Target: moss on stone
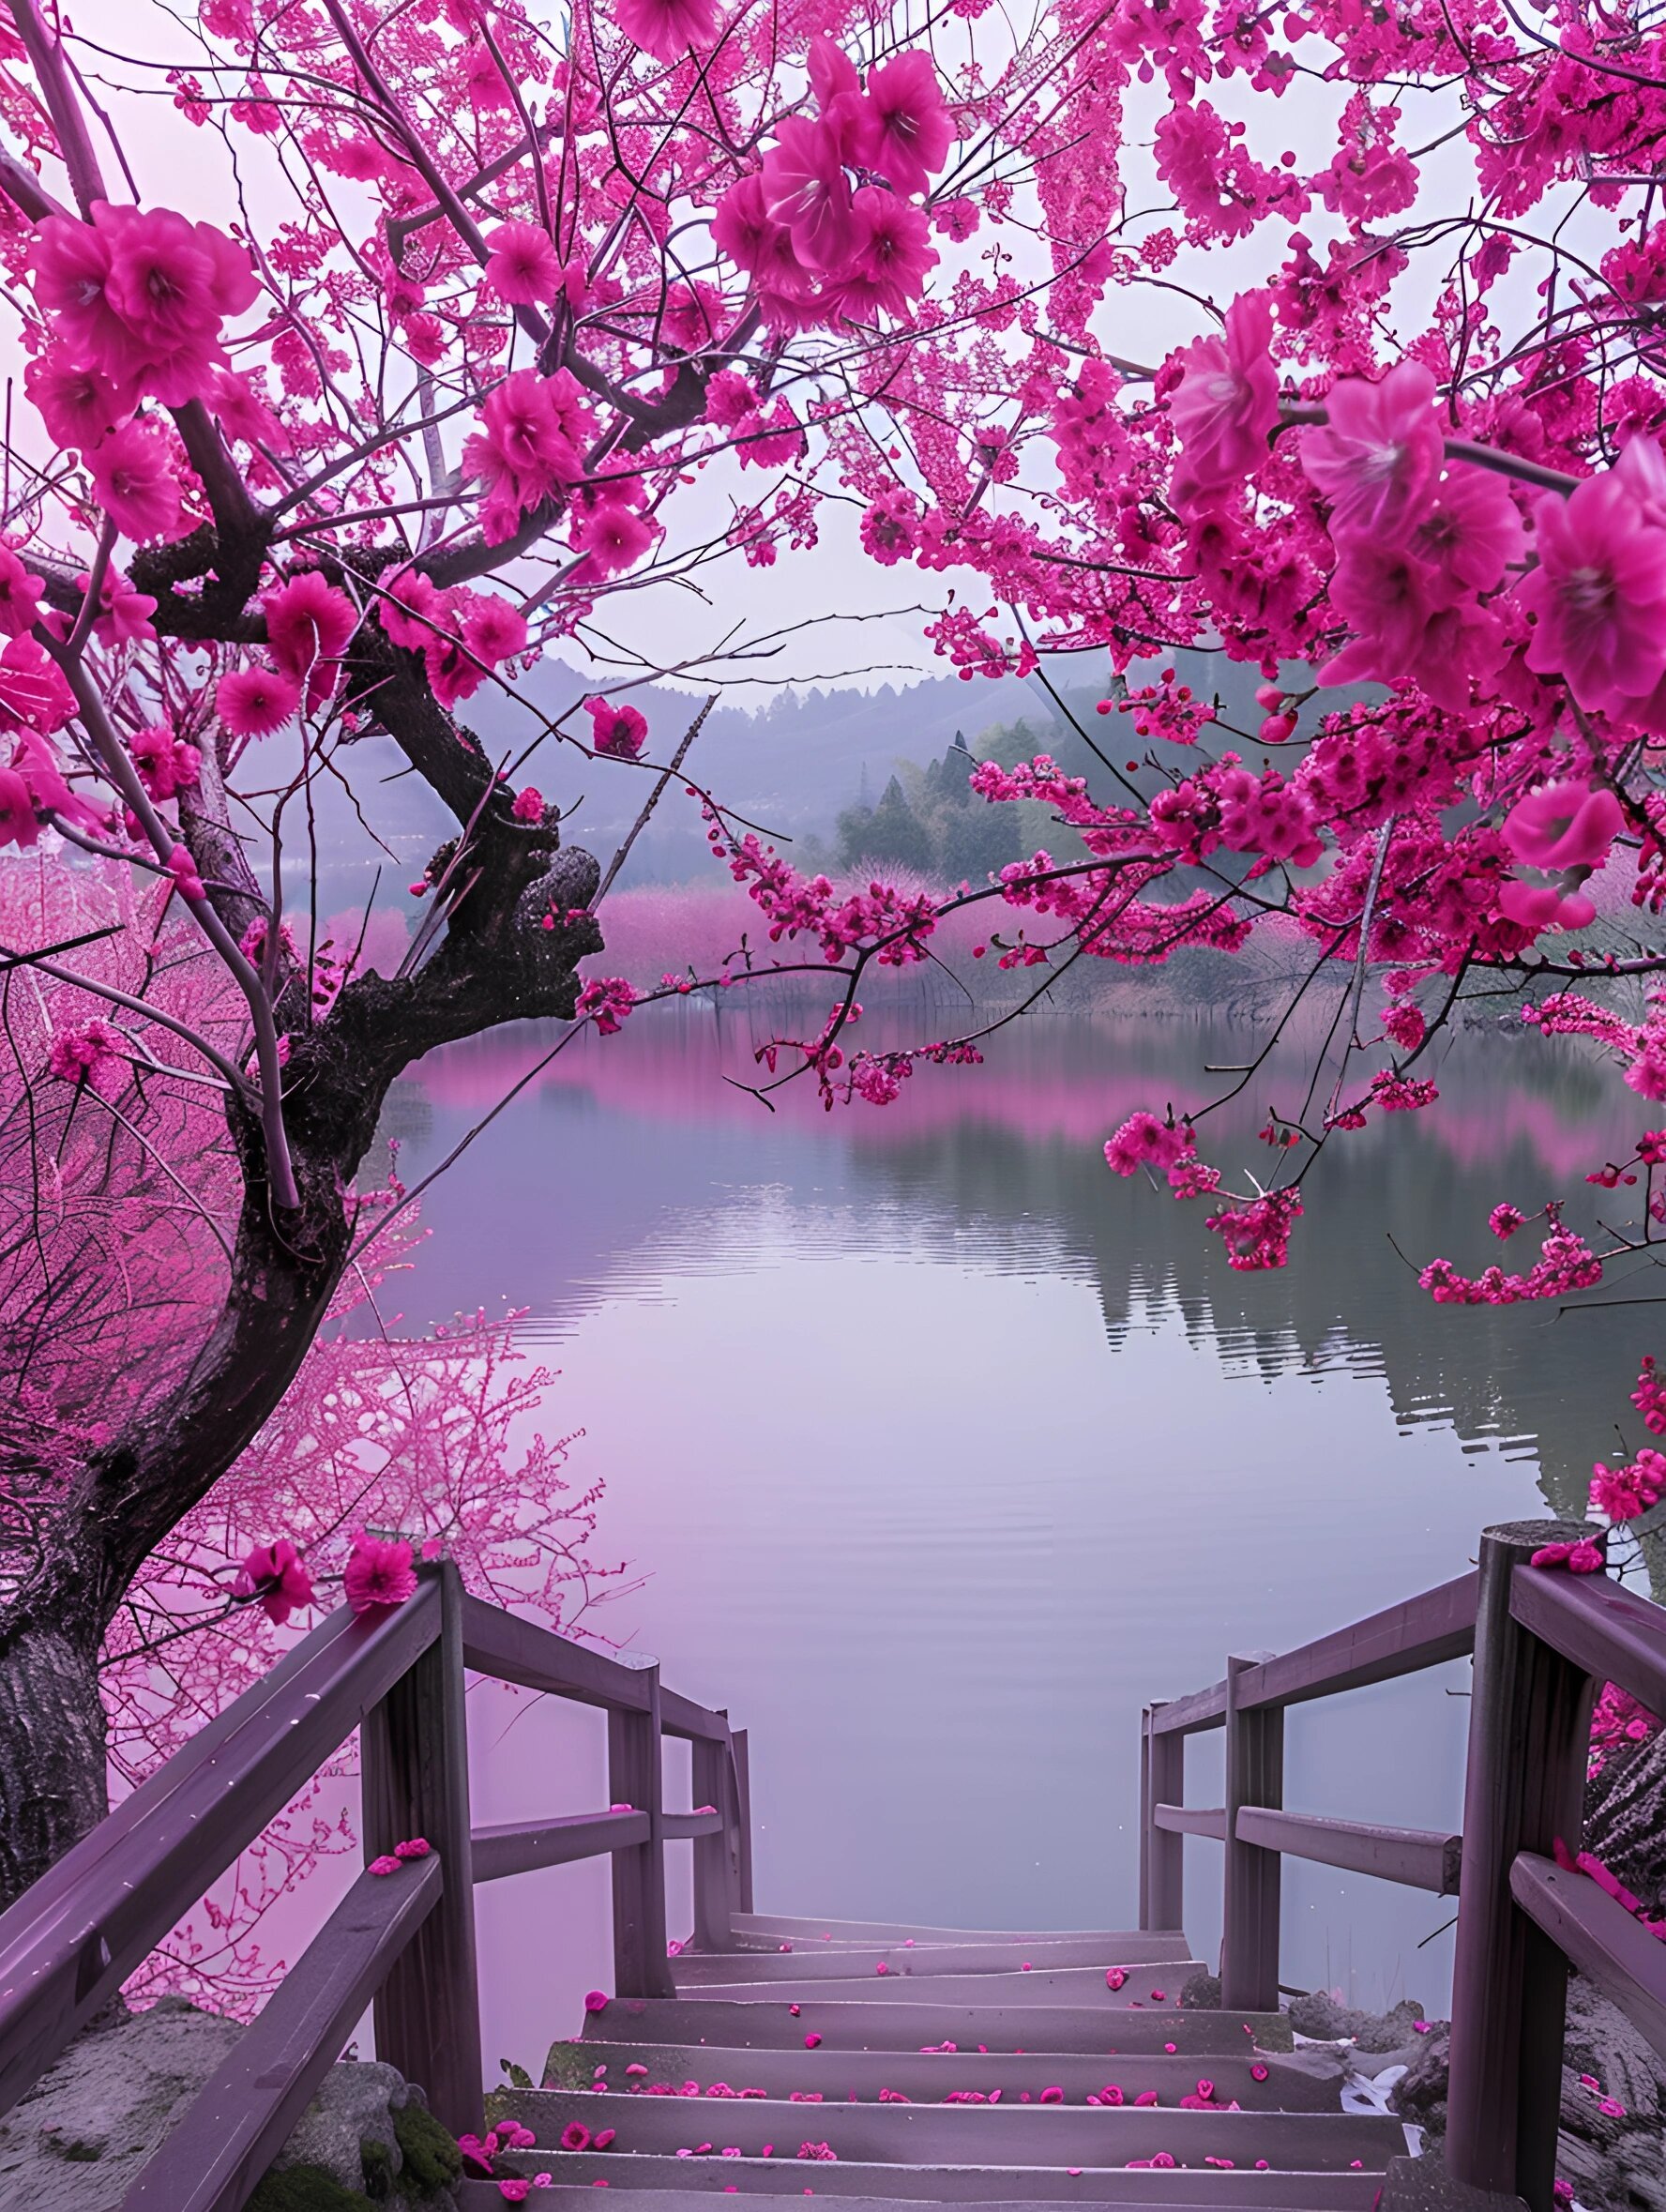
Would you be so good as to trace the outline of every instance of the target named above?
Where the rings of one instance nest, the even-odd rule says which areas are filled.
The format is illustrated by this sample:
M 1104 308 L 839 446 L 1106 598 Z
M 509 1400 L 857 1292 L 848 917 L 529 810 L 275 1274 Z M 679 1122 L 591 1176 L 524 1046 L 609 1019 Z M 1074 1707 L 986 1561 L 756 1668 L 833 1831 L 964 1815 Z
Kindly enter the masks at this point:
M 593 2052 L 583 2043 L 557 2041 L 551 2045 L 544 2066 L 543 2086 L 568 2090 L 588 2089 L 593 2085 L 595 2060 Z
M 96 2162 L 104 2156 L 104 2146 L 74 2140 L 66 2141 L 59 2139 L 51 2145 L 57 2155 L 72 2162 Z
M 250 2198 L 245 2212 L 367 2212 L 371 2200 L 361 2193 L 345 2189 L 326 2168 L 305 2164 L 267 2173 Z
M 449 2189 L 462 2175 L 462 2157 L 454 2137 L 414 2096 L 405 2105 L 393 2113 L 393 2126 L 403 2161 L 400 2180 L 406 2194 L 433 2197 Z
M 394 2155 L 389 2145 L 375 2138 L 367 2138 L 360 2141 L 360 2162 L 367 2197 L 374 2204 L 384 2204 L 393 2193 L 395 2174 Z

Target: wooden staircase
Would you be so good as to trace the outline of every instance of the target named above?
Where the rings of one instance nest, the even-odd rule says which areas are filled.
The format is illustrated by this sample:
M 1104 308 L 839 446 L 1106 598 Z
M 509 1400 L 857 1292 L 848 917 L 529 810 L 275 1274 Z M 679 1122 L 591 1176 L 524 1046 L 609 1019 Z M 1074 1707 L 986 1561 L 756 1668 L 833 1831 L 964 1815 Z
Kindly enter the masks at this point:
M 798 2204 L 805 2191 L 875 2204 L 1101 2204 L 1284 2207 L 1291 2212 L 1370 2212 L 1389 2159 L 1407 2150 L 1405 2128 L 1389 2116 L 1341 2110 L 1342 2060 L 1329 2051 L 1297 2051 L 1281 2015 L 1178 2009 L 1180 1986 L 1201 1969 L 1182 1933 L 1159 1932 L 993 1932 L 740 1914 L 731 1949 L 684 1949 L 671 1961 L 674 1996 L 613 1999 L 587 2017 L 581 2039 L 553 2049 L 545 2088 L 507 2094 L 505 2113 L 537 2136 L 535 2145 L 498 2155 L 495 2170 L 551 2178 L 526 2201 L 550 2207 L 606 2185 L 610 2212 L 664 2212 L 665 2191 L 700 2201 L 735 2192 Z M 469 2212 L 504 2203 L 496 2181 L 468 2184 Z
M 503 2114 L 531 2144 L 496 2147 L 493 2176 L 462 2183 L 466 2212 L 610 2189 L 609 2212 L 719 2211 L 730 2192 L 797 2205 L 806 2193 L 878 2205 L 1112 2204 L 1329 2212 L 1553 2212 L 1566 1977 L 1570 1962 L 1666 2055 L 1666 1946 L 1568 1856 L 1580 1836 L 1592 1698 L 1605 1681 L 1666 1713 L 1666 1612 L 1610 1578 L 1534 1568 L 1600 1530 L 1540 1522 L 1484 1531 L 1477 1570 L 1283 1654 L 1230 1655 L 1222 1680 L 1145 1710 L 1140 1754 L 1138 1932 L 997 1932 L 777 1917 L 753 1911 L 748 1735 L 660 1681 L 658 1665 L 577 1644 L 464 1593 L 454 1564 L 433 1562 L 401 1606 L 330 1615 L 132 1793 L 0 1917 L 0 2114 L 17 2103 L 214 1881 L 357 1729 L 367 1867 L 129 2189 L 122 2212 L 241 2212 L 371 2002 L 376 2046 L 460 2138 L 481 2128 L 483 2081 L 474 1917 L 477 1886 L 602 1855 L 611 1861 L 613 1990 L 553 2058 L 545 2089 L 508 2092 Z M 1280 1868 L 1289 1856 L 1460 1899 L 1443 2159 L 1401 2162 L 1406 2131 L 1386 2114 L 1342 2110 L 1343 2061 L 1334 2051 L 1297 2051 L 1280 2010 Z M 1285 1709 L 1473 1656 L 1463 1833 L 1372 1825 L 1284 1807 L 1282 1756 Z M 606 1713 L 608 1809 L 476 1827 L 470 1807 L 465 1684 L 471 1672 Z M 1189 1838 L 1222 1852 L 1220 2010 L 1176 2008 L 1197 1963 L 1184 1934 L 1183 1850 Z M 1211 1728 L 1224 1732 L 1224 1805 L 1186 1803 L 1185 1744 Z M 667 1947 L 666 1852 L 691 1847 L 694 1941 Z M 661 1745 L 687 1742 L 692 1809 L 666 1805 Z

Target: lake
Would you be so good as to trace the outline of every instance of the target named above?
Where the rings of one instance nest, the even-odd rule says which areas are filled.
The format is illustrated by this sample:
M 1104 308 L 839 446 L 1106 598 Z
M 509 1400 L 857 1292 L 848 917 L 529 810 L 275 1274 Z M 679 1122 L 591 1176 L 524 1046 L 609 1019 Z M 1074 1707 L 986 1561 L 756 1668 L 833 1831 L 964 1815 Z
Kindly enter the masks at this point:
M 1439 1251 L 1471 1271 L 1499 1253 L 1484 1224 L 1492 1204 L 1576 1192 L 1569 1219 L 1590 1220 L 1584 1169 L 1635 1140 L 1640 1104 L 1589 1061 L 1527 1038 L 1466 1037 L 1439 1068 L 1440 1105 L 1389 1120 L 1320 1161 L 1284 1273 L 1234 1274 L 1197 1206 L 1109 1174 L 1100 1146 L 1129 1110 L 1204 1102 L 1203 1062 L 1242 1062 L 1249 1030 L 1190 1022 L 1037 1016 L 1001 1035 L 983 1068 L 920 1071 L 894 1107 L 822 1110 L 800 1084 L 770 1114 L 741 1089 L 770 1018 L 734 1000 L 640 1013 L 616 1038 L 587 1037 L 539 1077 L 427 1196 L 428 1244 L 399 1295 L 410 1327 L 503 1301 L 527 1310 L 520 1340 L 558 1373 L 540 1427 L 576 1431 L 573 1474 L 607 1481 L 598 1547 L 646 1579 L 596 1616 L 598 1628 L 661 1659 L 666 1680 L 750 1729 L 759 1909 L 989 1925 L 1128 1926 L 1134 1922 L 1139 1708 L 1218 1679 L 1227 1652 L 1285 1647 L 1463 1570 L 1487 1522 L 1578 1507 L 1593 1457 L 1611 1453 L 1641 1353 L 1658 1345 L 1652 1310 L 1435 1309 L 1414 1269 Z M 1466 1664 L 1291 1714 L 1285 1802 L 1295 1809 L 1429 1827 L 1460 1826 Z M 587 1985 L 609 1986 L 605 1872 L 593 1866 L 526 1878 L 479 1893 L 490 2057 L 535 2066 Z M 1448 2001 L 1451 1902 L 1286 1861 L 1283 1979 L 1368 2004 Z M 598 1716 L 484 1690 L 473 1701 L 480 1818 L 507 1819 L 605 1804 Z M 549 1043 L 529 1032 L 438 1054 L 389 1103 L 407 1181 L 430 1170 Z M 1270 1091 L 1258 1085 L 1204 1142 L 1230 1180 L 1268 1161 L 1255 1137 Z M 1188 1842 L 1188 1932 L 1211 1963 L 1219 1942 L 1219 1846 Z M 1189 1801 L 1220 1802 L 1219 1735 L 1189 1750 Z

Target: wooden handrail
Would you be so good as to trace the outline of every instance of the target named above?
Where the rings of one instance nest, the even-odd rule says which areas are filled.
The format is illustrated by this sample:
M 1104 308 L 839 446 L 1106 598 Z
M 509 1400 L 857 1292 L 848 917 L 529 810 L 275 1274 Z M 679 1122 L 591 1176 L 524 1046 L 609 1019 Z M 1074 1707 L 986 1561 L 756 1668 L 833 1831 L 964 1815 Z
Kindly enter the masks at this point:
M 661 1831 L 666 1841 L 689 1840 L 719 1835 L 724 1832 L 726 1822 L 722 1813 L 714 1811 L 684 1813 L 663 1813 L 661 1817 Z
M 475 1672 L 525 1688 L 613 1711 L 646 1712 L 648 1702 L 647 1678 L 655 1662 L 636 1657 L 617 1658 L 581 1645 L 474 1596 L 464 1595 L 462 1606 L 464 1663 Z
M 635 1811 L 611 1811 L 603 1813 L 565 1816 L 536 1824 L 495 1826 L 474 1829 L 472 1841 L 473 1877 L 477 1884 L 644 1844 L 650 1837 L 647 1814 Z
M 1478 1577 L 1471 1572 L 1246 1671 L 1237 1687 L 1238 1701 L 1243 1709 L 1288 1705 L 1394 1679 L 1469 1654 L 1474 1647 Z
M 1510 1887 L 1516 1902 L 1579 1971 L 1598 1987 L 1632 2022 L 1658 2053 L 1666 2057 L 1666 1947 L 1587 1876 L 1558 1868 L 1552 1860 L 1538 1855 L 1520 1854 L 1510 1867 Z
M 1225 1843 L 1221 1998 L 1228 2008 L 1268 2008 L 1278 2001 L 1280 1866 L 1291 1856 L 1459 1898 L 1445 2158 L 1456 2182 L 1552 2212 L 1567 1970 L 1570 1962 L 1607 1993 L 1666 2057 L 1666 1947 L 1591 1877 L 1558 1866 L 1553 1853 L 1579 1841 L 1593 1698 L 1602 1682 L 1615 1682 L 1652 1712 L 1666 1713 L 1666 1610 L 1607 1579 L 1529 1565 L 1541 1548 L 1583 1539 L 1602 1545 L 1605 1531 L 1541 1521 L 1485 1530 L 1478 1569 L 1284 1654 L 1229 1659 L 1226 1678 L 1185 1698 L 1146 1707 L 1142 1725 L 1140 1926 L 1146 1931 L 1181 1925 L 1183 1837 L 1215 1838 Z M 1407 1829 L 1283 1811 L 1281 1716 L 1288 1706 L 1432 1668 L 1474 1652 L 1462 1835 Z M 1183 1801 L 1186 1737 L 1219 1724 L 1227 1729 L 1227 1806 L 1189 1809 Z
M 1152 1708 L 1151 1730 L 1157 1735 L 1185 1735 L 1223 1725 L 1227 1708 L 1227 1686 L 1224 1680 L 1203 1689 Z
M 371 1621 L 343 1610 L 329 1617 L 131 1795 L 0 1917 L 0 2113 L 11 2108 L 168 1931 L 297 1792 L 436 1637 L 441 1593 L 430 1578 L 405 1604 Z
M 750 1909 L 750 1815 L 743 1735 L 732 1735 L 727 1718 L 661 1688 L 657 1661 L 595 1651 L 464 1594 L 454 1565 L 426 1565 L 408 1601 L 361 1618 L 345 1607 L 326 1618 L 74 1847 L 0 1918 L 0 2114 L 16 2102 L 144 1958 L 353 1732 L 360 1727 L 365 1856 L 378 1859 L 417 1837 L 430 1845 L 391 1873 L 362 1876 L 133 2186 L 126 2212 L 238 2212 L 371 1999 L 378 2053 L 423 2087 L 437 2116 L 457 2133 L 478 2128 L 483 2091 L 473 1913 L 474 1884 L 602 1854 L 613 1861 L 615 1986 L 620 1995 L 669 1996 L 663 1857 L 666 1841 L 692 1842 L 696 1920 L 704 1948 L 732 1947 L 735 1912 Z M 465 1669 L 606 1711 L 614 1810 L 473 1830 L 469 1817 Z M 668 1735 L 691 1741 L 699 1811 L 662 1812 L 662 1740 Z
M 690 1741 L 728 1745 L 729 1732 L 726 1717 L 712 1712 L 677 1693 L 661 1689 L 661 1727 L 666 1735 Z
M 1177 1835 L 1190 1834 L 1223 1841 L 1226 1836 L 1226 1813 L 1224 1808 L 1194 1808 L 1160 1803 L 1153 1808 L 1153 1824 L 1162 1831 Z
M 1240 1710 L 1281 1707 L 1403 1676 L 1468 1654 L 1474 1647 L 1477 1576 L 1471 1572 L 1295 1649 L 1244 1670 L 1236 1689 Z M 1225 1724 L 1229 1687 L 1224 1680 L 1154 1709 L 1154 1733 L 1188 1735 Z
M 1611 1680 L 1638 1699 L 1651 1712 L 1666 1714 L 1666 1611 L 1602 1576 L 1550 1572 L 1519 1566 L 1511 1576 L 1510 1614 L 1522 1627 L 1599 1682 Z
M 432 1854 L 386 1877 L 362 1874 L 144 2168 L 125 2199 L 122 2212 L 239 2212 L 293 2129 L 389 1967 L 440 1901 L 444 1878 L 442 1861 Z
M 1236 1829 L 1239 1840 L 1261 1848 L 1443 1895 L 1458 1895 L 1462 1858 L 1461 1835 L 1381 1826 L 1246 1806 L 1238 1811 Z

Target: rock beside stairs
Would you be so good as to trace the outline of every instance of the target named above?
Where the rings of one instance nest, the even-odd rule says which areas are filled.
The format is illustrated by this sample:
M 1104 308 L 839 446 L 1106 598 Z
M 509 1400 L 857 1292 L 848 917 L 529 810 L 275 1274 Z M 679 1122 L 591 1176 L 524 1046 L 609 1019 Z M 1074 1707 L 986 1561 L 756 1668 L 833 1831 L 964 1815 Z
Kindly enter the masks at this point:
M 18 2212 L 116 2212 L 147 2159 L 242 2035 L 238 2024 L 168 1997 L 150 2008 L 84 2033 L 0 2124 L 0 2206 Z M 454 2142 L 427 2111 L 423 2094 L 389 2066 L 343 2061 L 333 2068 L 250 2203 L 250 2212 L 452 2212 L 462 2163 Z

